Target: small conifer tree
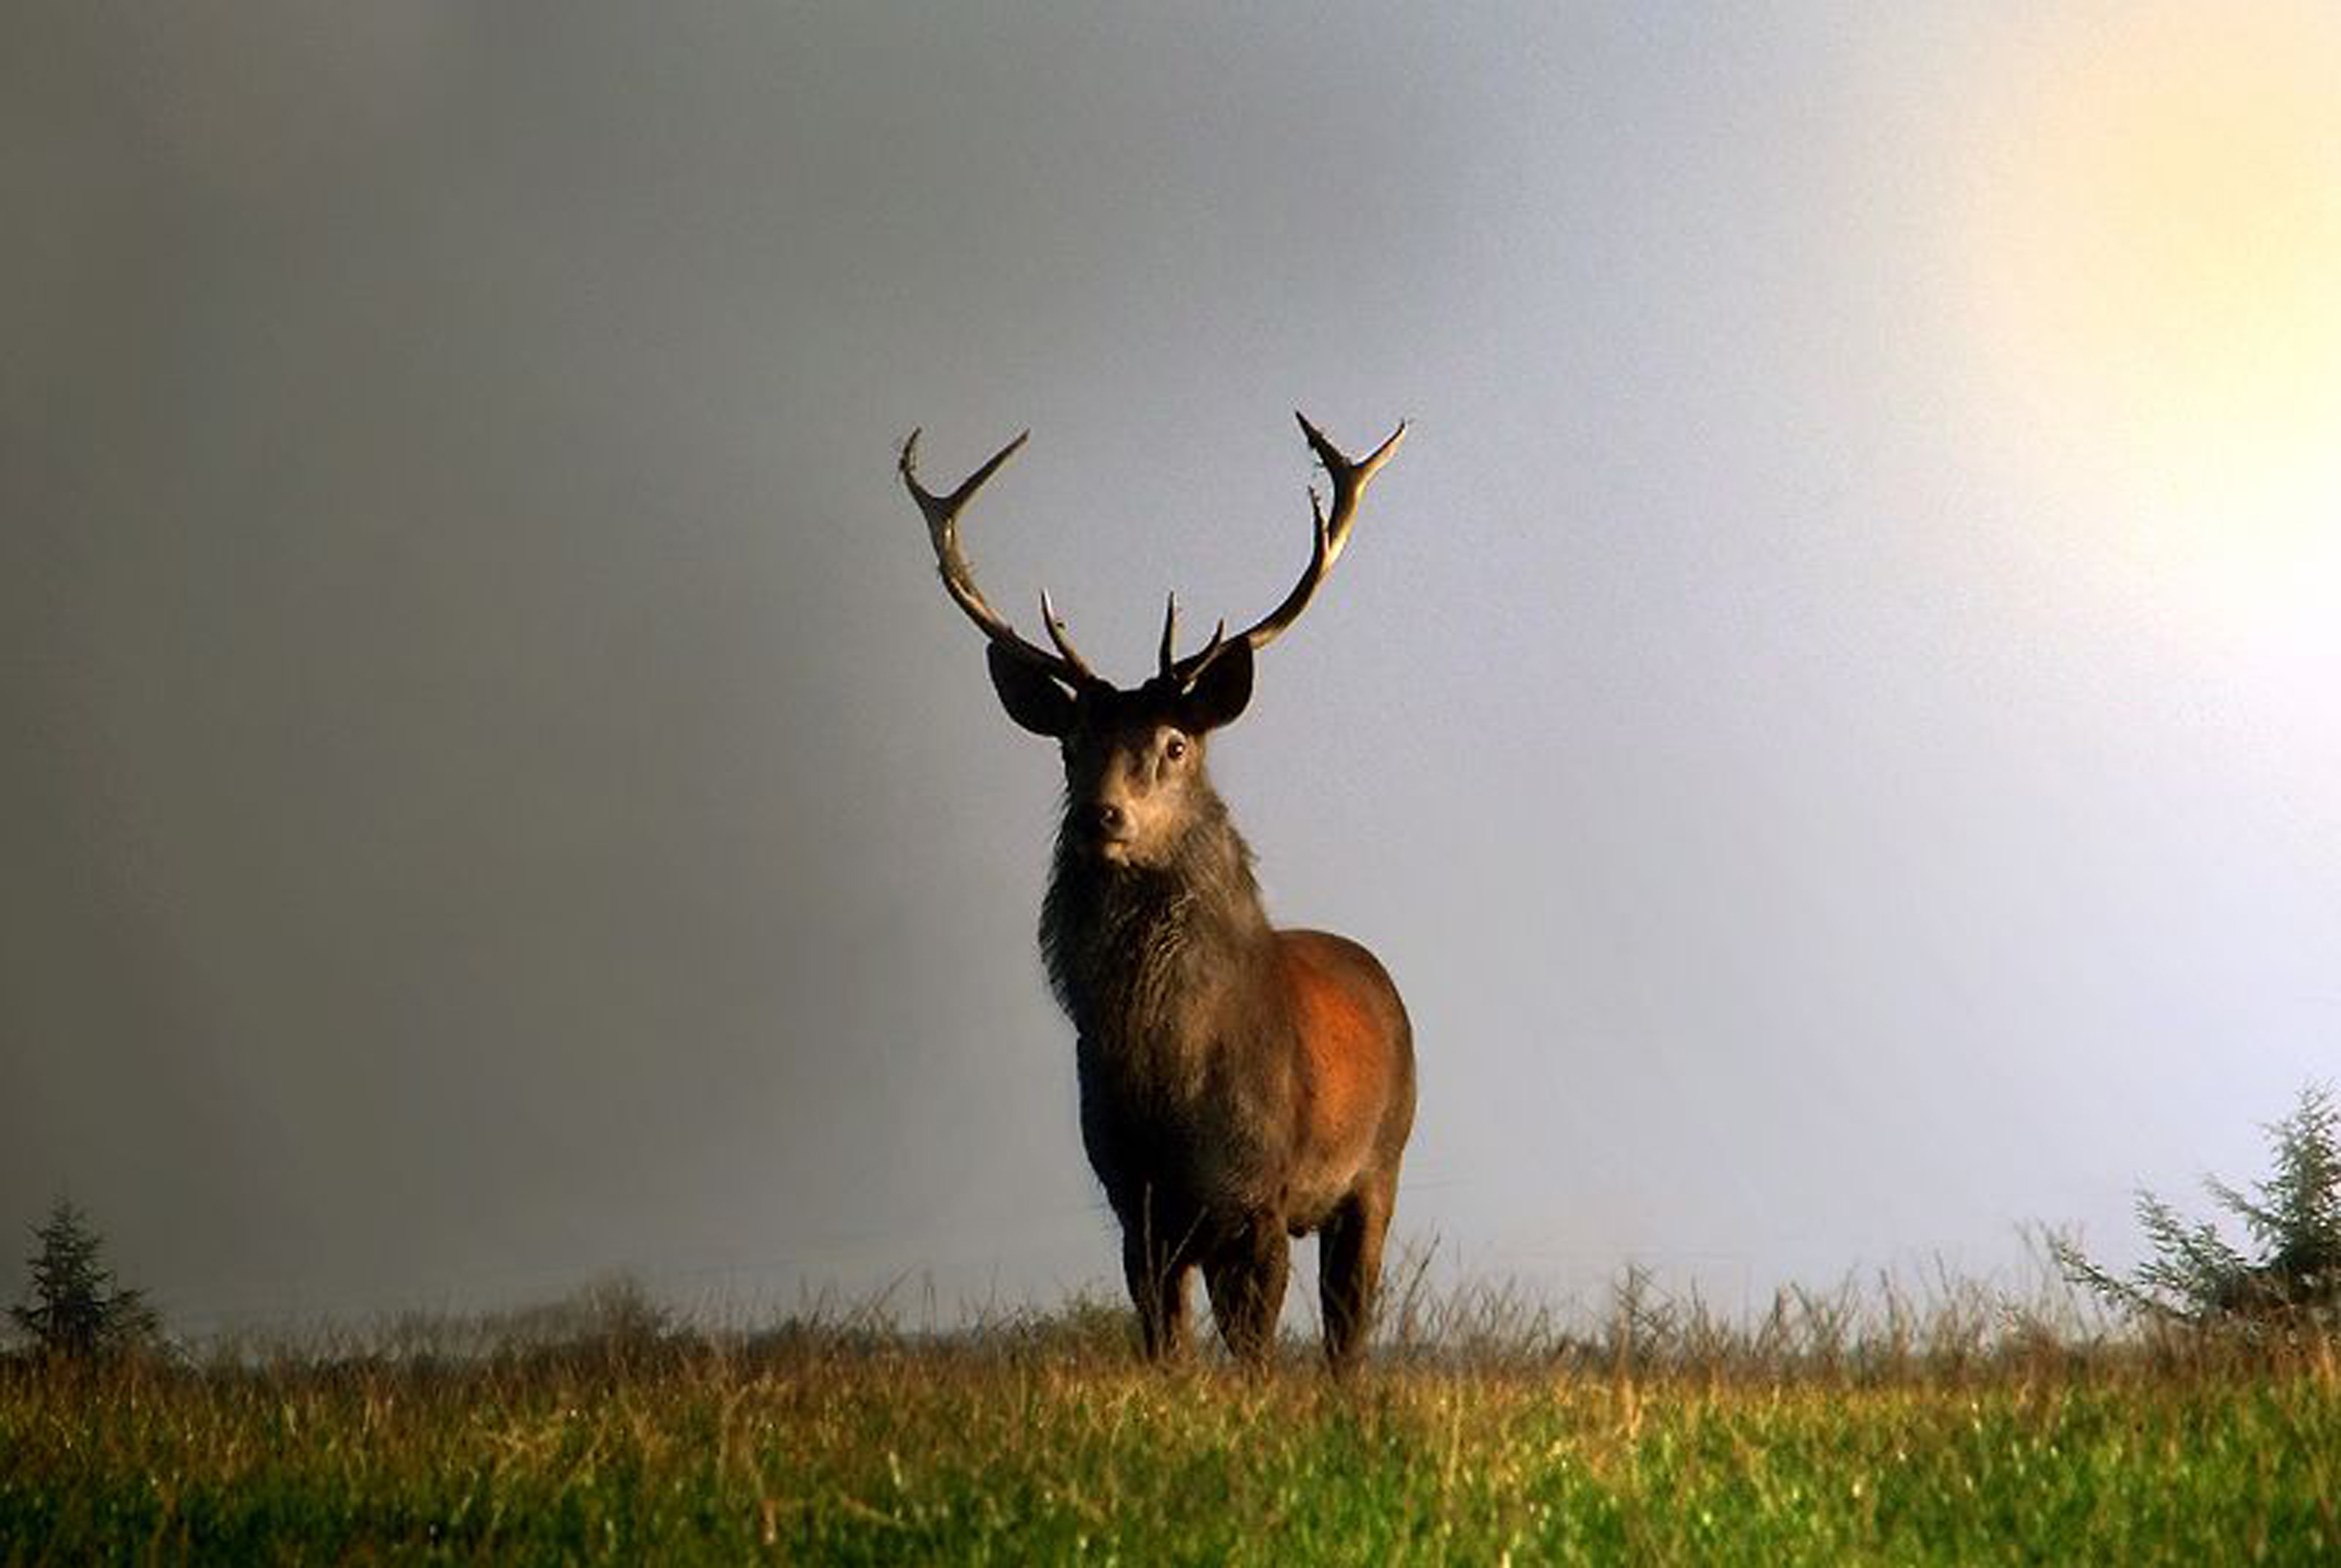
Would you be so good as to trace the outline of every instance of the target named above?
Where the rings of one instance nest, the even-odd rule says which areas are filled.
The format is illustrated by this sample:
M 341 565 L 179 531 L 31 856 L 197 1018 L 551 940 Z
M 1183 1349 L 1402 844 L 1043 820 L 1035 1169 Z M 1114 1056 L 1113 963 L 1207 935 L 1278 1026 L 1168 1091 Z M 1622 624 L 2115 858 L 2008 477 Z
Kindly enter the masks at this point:
M 2051 1255 L 2067 1279 L 2116 1307 L 2137 1315 L 2208 1325 L 2286 1316 L 2341 1316 L 2341 1110 L 2328 1084 L 2305 1087 L 2293 1114 L 2266 1126 L 2275 1170 L 2248 1195 L 2213 1176 L 2206 1179 L 2207 1191 L 2220 1206 L 2242 1219 L 2251 1244 L 2248 1253 L 2227 1241 L 2211 1222 L 2191 1223 L 2150 1191 L 2138 1193 L 2136 1211 L 2156 1254 L 2124 1278 L 2090 1261 L 2069 1238 L 2051 1237 Z
M 78 1361 L 144 1347 L 159 1335 L 159 1317 L 140 1290 L 119 1287 L 101 1260 L 102 1242 L 81 1210 L 68 1199 L 59 1197 L 45 1222 L 33 1227 L 37 1247 L 29 1261 L 31 1291 L 27 1300 L 10 1308 L 10 1318 L 41 1352 L 52 1357 Z

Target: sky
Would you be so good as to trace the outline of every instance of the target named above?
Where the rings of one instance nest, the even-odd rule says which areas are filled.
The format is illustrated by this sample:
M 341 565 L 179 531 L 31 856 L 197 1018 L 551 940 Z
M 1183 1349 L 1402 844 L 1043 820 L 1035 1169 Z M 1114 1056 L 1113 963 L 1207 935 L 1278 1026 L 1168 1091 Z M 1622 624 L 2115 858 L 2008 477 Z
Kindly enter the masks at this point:
M 1421 1096 L 1393 1233 L 1442 1272 L 1571 1298 L 1641 1262 L 1730 1307 L 1780 1282 L 1914 1266 L 2014 1278 L 2044 1223 L 2131 1260 L 2135 1186 L 2201 1206 L 2198 1177 L 2261 1173 L 2263 1130 L 2341 1051 L 2341 22 L 2316 5 L 1203 7 L 249 4 L 211 13 L 38 0 L 0 24 L 0 1237 L 70 1196 L 185 1330 L 541 1299 L 619 1269 L 692 1306 L 754 1312 L 885 1291 L 932 1312 L 1052 1299 L 1115 1275 L 1112 1228 L 1078 1146 L 1071 1033 L 1045 995 L 1032 937 L 1059 787 L 1054 752 L 1006 722 L 892 466 L 911 427 L 938 479 L 1033 431 L 965 523 L 981 582 L 1030 636 L 1043 585 L 1107 674 L 1144 675 L 1166 589 L 1197 622 L 1257 618 L 1306 560 L 1310 470 L 1296 407 L 1355 452 L 1411 420 L 1339 567 L 1211 757 L 1278 919 L 1354 934 L 1391 968 L 1416 1022 Z

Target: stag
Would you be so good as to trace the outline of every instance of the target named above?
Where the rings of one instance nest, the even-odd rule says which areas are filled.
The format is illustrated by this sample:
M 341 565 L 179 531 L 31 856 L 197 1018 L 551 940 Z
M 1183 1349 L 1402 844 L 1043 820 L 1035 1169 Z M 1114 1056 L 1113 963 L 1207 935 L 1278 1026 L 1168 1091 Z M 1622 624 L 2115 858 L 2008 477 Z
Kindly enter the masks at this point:
M 1170 1359 L 1186 1350 L 1188 1278 L 1200 1267 L 1221 1337 L 1240 1361 L 1265 1365 L 1287 1285 L 1290 1237 L 1319 1235 L 1325 1356 L 1337 1373 L 1354 1366 L 1368 1329 L 1416 1094 L 1410 1026 L 1398 990 L 1365 947 L 1328 932 L 1270 926 L 1252 872 L 1253 857 L 1203 767 L 1209 737 L 1243 712 L 1254 686 L 1254 656 L 1298 620 L 1347 543 L 1362 493 L 1405 435 L 1404 423 L 1365 460 L 1350 460 L 1303 416 L 1300 429 L 1331 482 L 1330 514 L 1311 487 L 1314 540 L 1309 565 L 1281 603 L 1249 630 L 1180 655 L 1176 595 L 1167 604 L 1155 675 L 1128 690 L 1100 678 L 1078 652 L 1045 590 L 1040 600 L 1049 649 L 1022 639 L 979 591 L 958 538 L 961 509 L 1030 436 L 1022 433 L 944 496 L 918 482 L 916 430 L 901 450 L 900 474 L 925 520 L 945 592 L 984 635 L 990 680 L 1011 720 L 1060 743 L 1067 788 L 1038 935 L 1051 988 L 1076 1030 L 1081 1127 L 1086 1152 L 1121 1228 L 1123 1268 L 1149 1359 Z

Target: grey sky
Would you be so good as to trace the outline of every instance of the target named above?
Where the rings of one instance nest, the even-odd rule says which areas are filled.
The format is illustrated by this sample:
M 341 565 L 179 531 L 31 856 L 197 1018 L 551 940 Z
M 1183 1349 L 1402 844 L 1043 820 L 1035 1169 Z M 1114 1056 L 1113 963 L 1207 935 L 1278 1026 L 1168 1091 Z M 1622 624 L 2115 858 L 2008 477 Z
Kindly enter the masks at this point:
M 1167 587 L 1200 620 L 1258 615 L 1306 553 L 1302 406 L 1353 450 L 1414 419 L 1326 593 L 1263 663 L 1259 700 L 1213 758 L 1280 918 L 1359 935 L 1396 973 L 1418 1022 L 1423 1094 L 1398 1226 L 1470 1270 L 1582 1287 L 1634 1256 L 1731 1285 L 1942 1255 L 1980 1271 L 2018 1257 L 2017 1221 L 2077 1220 L 2120 1255 L 2130 1184 L 2256 1171 L 2261 1122 L 2341 1058 L 2341 588 L 2329 507 L 2276 565 L 2156 554 L 2123 530 L 2159 501 L 2058 422 L 2060 398 L 1991 346 L 1998 259 L 2056 244 L 2005 217 L 2045 59 L 2113 46 L 2084 27 L 1864 7 L 1201 10 L 248 5 L 225 12 L 42 4 L 0 27 L 0 1236 L 69 1190 L 182 1321 L 536 1296 L 623 1265 L 678 1294 L 764 1298 L 925 1275 L 946 1295 L 1044 1296 L 1111 1273 L 1111 1235 L 1076 1142 L 1069 1034 L 1045 999 L 1031 940 L 1056 787 L 1053 755 L 1002 719 L 891 470 L 900 435 L 922 423 L 931 473 L 957 474 L 1027 425 L 1034 440 L 970 517 L 971 549 L 994 600 L 1022 619 L 1044 582 L 1108 671 L 1141 671 Z

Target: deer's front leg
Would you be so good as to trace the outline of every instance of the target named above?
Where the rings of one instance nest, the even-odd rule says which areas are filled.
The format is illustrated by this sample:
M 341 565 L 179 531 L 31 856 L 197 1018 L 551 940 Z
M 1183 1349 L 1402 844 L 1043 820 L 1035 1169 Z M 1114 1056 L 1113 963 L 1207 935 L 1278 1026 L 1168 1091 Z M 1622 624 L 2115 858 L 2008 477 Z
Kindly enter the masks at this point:
M 1191 1265 L 1170 1241 L 1155 1233 L 1146 1216 L 1124 1221 L 1122 1251 L 1126 1283 L 1138 1316 L 1141 1352 L 1148 1361 L 1161 1363 L 1183 1358 L 1189 1345 L 1187 1288 Z

